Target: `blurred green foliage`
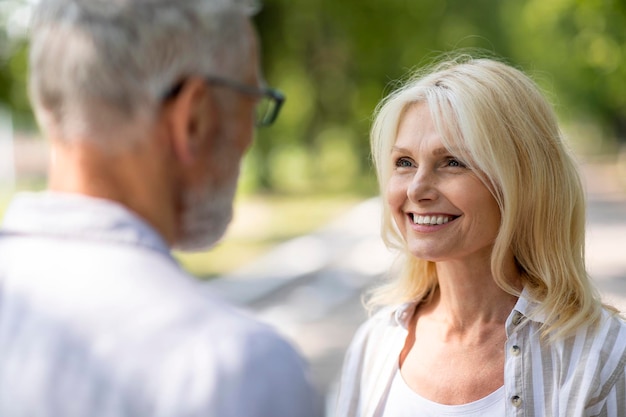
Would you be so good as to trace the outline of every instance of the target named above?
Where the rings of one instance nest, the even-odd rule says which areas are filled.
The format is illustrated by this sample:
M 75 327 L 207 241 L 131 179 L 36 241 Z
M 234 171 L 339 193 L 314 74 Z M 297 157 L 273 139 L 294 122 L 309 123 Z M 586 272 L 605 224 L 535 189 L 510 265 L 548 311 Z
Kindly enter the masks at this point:
M 626 142 L 626 3 L 622 0 L 300 0 L 265 0 L 263 8 L 255 19 L 262 42 L 264 73 L 268 83 L 283 90 L 288 98 L 278 122 L 270 129 L 259 130 L 257 139 L 245 163 L 243 181 L 244 189 L 289 193 L 342 192 L 371 193 L 375 188 L 369 158 L 368 134 L 373 108 L 410 69 L 424 64 L 441 53 L 462 48 L 481 48 L 503 58 L 533 75 L 553 99 L 562 118 L 576 127 L 573 132 L 584 132 L 590 148 L 607 149 L 606 145 Z M 25 43 L 7 35 L 8 30 L 0 30 L 0 102 L 8 103 L 19 115 L 29 110 L 25 93 Z M 0 28 L 9 28 L 10 7 L 0 7 Z M 0 4 L 18 3 L 23 0 L 1 0 Z

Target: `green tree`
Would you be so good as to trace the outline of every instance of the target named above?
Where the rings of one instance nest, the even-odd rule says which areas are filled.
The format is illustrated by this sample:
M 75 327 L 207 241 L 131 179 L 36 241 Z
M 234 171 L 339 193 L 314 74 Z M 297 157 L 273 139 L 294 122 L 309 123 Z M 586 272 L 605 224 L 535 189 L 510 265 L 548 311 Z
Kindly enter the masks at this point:
M 503 3 L 503 20 L 507 21 L 510 54 L 515 60 L 539 67 L 550 75 L 562 109 L 567 107 L 570 118 L 589 117 L 604 127 L 607 134 L 622 142 L 626 142 L 626 30 L 626 3 L 620 0 L 531 0 L 524 2 L 509 0 Z

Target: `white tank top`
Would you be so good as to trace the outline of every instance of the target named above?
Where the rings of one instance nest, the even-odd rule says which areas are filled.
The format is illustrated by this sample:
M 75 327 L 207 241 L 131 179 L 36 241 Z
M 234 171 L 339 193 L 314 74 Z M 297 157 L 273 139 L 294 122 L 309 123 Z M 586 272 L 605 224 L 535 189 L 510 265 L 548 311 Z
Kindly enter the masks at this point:
M 425 399 L 411 389 L 403 379 L 399 369 L 398 369 L 393 380 L 385 406 L 381 417 L 440 417 L 444 416 L 449 417 L 502 417 L 505 413 L 505 395 L 504 386 L 483 398 L 470 403 L 459 405 L 444 405 Z

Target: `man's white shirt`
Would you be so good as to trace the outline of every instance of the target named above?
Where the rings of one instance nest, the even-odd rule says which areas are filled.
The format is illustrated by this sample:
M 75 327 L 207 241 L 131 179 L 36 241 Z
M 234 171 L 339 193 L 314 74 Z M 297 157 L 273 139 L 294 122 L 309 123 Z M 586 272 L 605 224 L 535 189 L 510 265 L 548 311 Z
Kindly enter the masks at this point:
M 179 267 L 162 238 L 145 222 L 122 206 L 110 201 L 75 195 L 46 192 L 19 195 L 7 210 L 0 238 L 0 417 L 120 417 L 124 416 L 185 417 L 189 416 L 244 417 L 316 417 L 321 415 L 317 396 L 308 379 L 306 367 L 297 352 L 271 328 L 252 319 L 245 313 L 219 300 Z

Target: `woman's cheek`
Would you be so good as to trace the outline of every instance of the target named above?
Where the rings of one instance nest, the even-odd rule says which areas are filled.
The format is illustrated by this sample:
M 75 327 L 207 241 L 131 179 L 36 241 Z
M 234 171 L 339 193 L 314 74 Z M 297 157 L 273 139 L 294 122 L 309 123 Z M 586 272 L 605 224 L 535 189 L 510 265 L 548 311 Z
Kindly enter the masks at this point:
M 391 178 L 387 185 L 385 193 L 385 198 L 394 222 L 402 232 L 402 227 L 404 216 L 403 208 L 407 197 L 406 188 L 400 180 Z

